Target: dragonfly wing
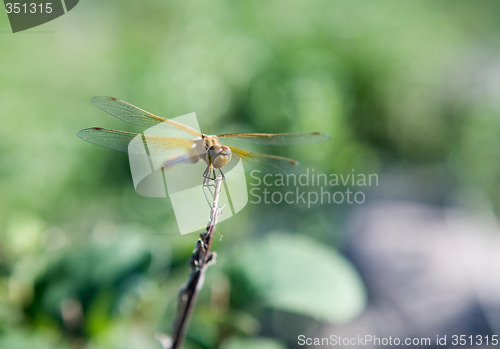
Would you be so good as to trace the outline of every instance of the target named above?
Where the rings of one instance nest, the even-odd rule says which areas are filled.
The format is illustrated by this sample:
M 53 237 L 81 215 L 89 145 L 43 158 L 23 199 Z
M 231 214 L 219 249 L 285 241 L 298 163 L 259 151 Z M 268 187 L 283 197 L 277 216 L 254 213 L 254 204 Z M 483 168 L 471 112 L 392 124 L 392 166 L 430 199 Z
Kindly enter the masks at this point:
M 300 167 L 298 162 L 292 159 L 284 157 L 268 154 L 247 151 L 233 146 L 229 146 L 233 153 L 233 156 L 237 162 L 238 157 L 242 159 L 245 166 L 250 166 L 250 168 L 260 169 L 266 172 L 277 173 L 295 173 L 299 171 Z M 231 166 L 231 163 L 228 165 Z
M 306 132 L 302 133 L 280 133 L 276 134 L 260 133 L 239 133 L 218 135 L 219 138 L 229 138 L 246 141 L 259 144 L 267 145 L 280 146 L 299 145 L 315 143 L 326 141 L 330 139 L 329 134 L 318 132 Z
M 91 97 L 91 102 L 99 108 L 107 113 L 124 121 L 136 125 L 150 127 L 160 124 L 180 130 L 184 131 L 189 134 L 199 137 L 201 134 L 193 128 L 178 122 L 172 120 L 157 116 L 133 105 L 127 102 L 111 97 L 101 96 Z
M 178 149 L 188 151 L 193 144 L 192 140 L 185 139 L 181 138 L 167 137 L 148 136 L 140 134 L 129 132 L 100 128 L 89 128 L 79 131 L 77 134 L 79 137 L 91 143 L 111 149 L 129 153 L 142 155 L 145 151 L 145 144 L 150 153 L 159 153 L 167 150 Z M 132 142 L 138 136 L 142 137 L 142 142 L 138 141 Z

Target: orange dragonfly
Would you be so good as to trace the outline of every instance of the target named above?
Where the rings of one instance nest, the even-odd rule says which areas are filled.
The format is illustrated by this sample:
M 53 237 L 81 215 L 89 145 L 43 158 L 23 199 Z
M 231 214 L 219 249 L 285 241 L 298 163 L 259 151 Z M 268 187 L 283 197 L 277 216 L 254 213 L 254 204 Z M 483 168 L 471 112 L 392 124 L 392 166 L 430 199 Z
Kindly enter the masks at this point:
M 260 163 L 280 172 L 288 172 L 297 167 L 298 162 L 292 159 L 275 155 L 252 152 L 237 147 L 221 144 L 222 139 L 236 139 L 265 145 L 282 146 L 308 144 L 326 141 L 330 138 L 328 134 L 317 132 L 293 133 L 238 133 L 215 135 L 206 135 L 199 132 L 195 129 L 182 123 L 155 115 L 124 101 L 111 97 L 100 96 L 91 98 L 91 102 L 102 110 L 119 119 L 135 125 L 149 127 L 160 125 L 180 131 L 187 135 L 188 138 L 156 136 L 151 136 L 130 132 L 95 127 L 81 130 L 76 134 L 81 138 L 93 144 L 128 153 L 140 153 L 144 151 L 141 142 L 132 142 L 139 135 L 147 144 L 149 151 L 178 150 L 179 154 L 167 159 L 161 167 L 167 168 L 179 163 L 196 163 L 203 160 L 208 166 L 204 174 L 205 179 L 212 172 L 215 179 L 215 169 L 219 170 L 223 177 L 222 168 L 230 163 L 232 158 L 240 158 L 246 162 Z

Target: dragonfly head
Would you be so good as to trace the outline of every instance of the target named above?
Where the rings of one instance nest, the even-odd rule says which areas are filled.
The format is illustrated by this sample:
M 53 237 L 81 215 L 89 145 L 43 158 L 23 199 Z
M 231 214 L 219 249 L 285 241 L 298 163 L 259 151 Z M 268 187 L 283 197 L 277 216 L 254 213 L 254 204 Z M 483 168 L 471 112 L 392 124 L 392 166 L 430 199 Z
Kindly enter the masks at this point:
M 231 159 L 232 155 L 231 149 L 225 145 L 215 144 L 210 147 L 207 152 L 208 158 L 208 163 L 213 165 L 215 168 L 219 169 L 228 164 Z

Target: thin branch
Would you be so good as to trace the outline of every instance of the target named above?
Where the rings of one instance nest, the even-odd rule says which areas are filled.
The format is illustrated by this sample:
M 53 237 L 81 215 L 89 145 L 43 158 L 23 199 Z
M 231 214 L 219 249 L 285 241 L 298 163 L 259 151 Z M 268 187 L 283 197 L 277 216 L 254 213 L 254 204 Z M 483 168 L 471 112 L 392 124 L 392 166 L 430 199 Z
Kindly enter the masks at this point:
M 196 296 L 202 287 L 206 268 L 215 262 L 215 253 L 210 252 L 212 239 L 218 219 L 222 211 L 218 204 L 223 178 L 224 177 L 220 176 L 214 179 L 215 183 L 215 187 L 211 209 L 210 219 L 205 232 L 201 234 L 196 244 L 190 259 L 191 272 L 188 281 L 179 293 L 177 314 L 174 325 L 170 349 L 180 349 L 189 320 L 189 317 L 194 307 L 196 300 Z M 168 348 L 162 337 L 161 341 L 164 348 Z

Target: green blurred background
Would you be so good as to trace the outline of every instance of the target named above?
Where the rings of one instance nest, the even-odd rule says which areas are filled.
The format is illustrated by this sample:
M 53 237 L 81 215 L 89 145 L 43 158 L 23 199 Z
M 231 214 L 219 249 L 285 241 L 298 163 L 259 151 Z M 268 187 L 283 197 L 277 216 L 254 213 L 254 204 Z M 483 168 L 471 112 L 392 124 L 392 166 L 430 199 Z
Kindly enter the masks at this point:
M 189 274 L 188 262 L 197 234 L 179 235 L 169 200 L 140 197 L 134 191 L 126 155 L 91 145 L 76 137 L 77 130 L 94 126 L 137 131 L 90 104 L 90 96 L 107 95 L 117 97 L 164 117 L 173 117 L 196 111 L 203 133 L 323 131 L 332 135 L 328 143 L 298 147 L 259 150 L 292 157 L 308 168 L 327 173 L 378 173 L 381 184 L 368 190 L 367 201 L 394 197 L 441 207 L 450 206 L 499 214 L 500 206 L 500 117 L 500 3 L 493 1 L 416 1 L 412 2 L 292 1 L 279 0 L 246 2 L 140 1 L 100 2 L 85 0 L 64 16 L 34 29 L 12 35 L 5 12 L 0 17 L 0 348 L 160 348 L 154 334 L 170 332 L 178 291 Z M 366 290 L 354 266 L 338 251 L 347 242 L 346 219 L 357 205 L 260 205 L 248 205 L 241 213 L 217 226 L 224 239 L 213 242 L 219 261 L 209 269 L 187 336 L 186 348 L 287 348 L 300 333 L 312 333 L 324 323 L 348 323 L 362 311 L 367 301 Z

